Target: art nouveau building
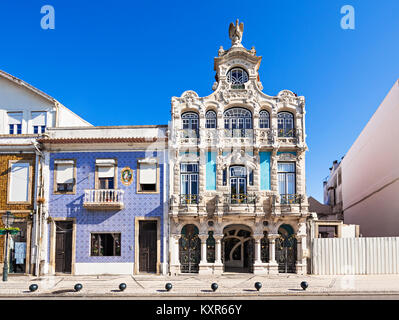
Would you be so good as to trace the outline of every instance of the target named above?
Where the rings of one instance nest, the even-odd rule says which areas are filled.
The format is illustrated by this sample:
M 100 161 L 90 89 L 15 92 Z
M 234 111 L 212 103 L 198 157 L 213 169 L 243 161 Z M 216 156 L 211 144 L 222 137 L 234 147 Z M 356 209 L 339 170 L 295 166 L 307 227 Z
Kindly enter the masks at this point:
M 172 274 L 185 273 L 218 274 L 225 272 L 253 272 L 257 274 L 271 274 L 281 272 L 307 273 L 307 220 L 309 216 L 307 198 L 305 194 L 305 153 L 307 149 L 305 138 L 305 99 L 287 90 L 283 90 L 276 96 L 270 96 L 264 93 L 258 72 L 261 61 L 254 48 L 247 50 L 241 44 L 243 25 L 230 26 L 231 49 L 225 50 L 221 47 L 214 61 L 216 80 L 212 88 L 214 92 L 206 97 L 200 97 L 193 91 L 186 91 L 181 96 L 172 98 L 172 115 L 169 140 L 170 166 L 170 270 Z

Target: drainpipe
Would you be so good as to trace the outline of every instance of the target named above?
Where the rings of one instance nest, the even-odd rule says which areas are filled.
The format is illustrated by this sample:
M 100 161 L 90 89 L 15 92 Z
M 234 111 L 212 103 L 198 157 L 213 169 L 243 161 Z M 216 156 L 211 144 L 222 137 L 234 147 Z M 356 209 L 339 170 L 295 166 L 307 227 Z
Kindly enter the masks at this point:
M 43 207 L 42 209 L 43 204 L 40 202 L 39 206 L 37 206 L 37 201 L 35 203 L 36 210 L 35 233 L 35 242 L 36 256 L 35 269 L 34 276 L 40 276 L 40 264 L 42 233 L 42 213 Z M 38 197 L 43 198 L 43 172 L 42 167 L 43 155 L 36 141 L 34 141 L 33 144 L 36 150 L 36 160 L 37 158 L 36 167 L 36 174 L 37 178 L 36 181 L 39 181 L 36 192 L 38 193 Z M 36 200 L 37 200 L 37 195 L 36 196 Z

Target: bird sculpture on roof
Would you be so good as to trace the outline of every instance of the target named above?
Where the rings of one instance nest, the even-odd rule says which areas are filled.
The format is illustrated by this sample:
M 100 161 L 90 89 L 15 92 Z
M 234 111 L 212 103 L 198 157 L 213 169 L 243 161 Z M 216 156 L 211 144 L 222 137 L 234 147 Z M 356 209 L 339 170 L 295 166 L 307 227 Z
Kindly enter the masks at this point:
M 236 25 L 233 24 L 235 23 L 230 23 L 229 30 L 229 36 L 232 41 L 232 45 L 233 47 L 238 46 L 242 46 L 241 43 L 244 29 L 244 25 L 241 21 L 240 25 L 238 18 L 236 21 Z

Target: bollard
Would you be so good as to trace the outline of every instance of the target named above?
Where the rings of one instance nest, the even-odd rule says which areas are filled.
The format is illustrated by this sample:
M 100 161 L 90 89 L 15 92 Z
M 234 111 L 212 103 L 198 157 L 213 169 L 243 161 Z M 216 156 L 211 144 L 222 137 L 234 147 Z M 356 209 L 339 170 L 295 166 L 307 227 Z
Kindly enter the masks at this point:
M 262 289 L 262 284 L 260 282 L 256 282 L 255 285 L 256 290 L 259 291 L 260 291 L 261 287 Z
M 79 284 L 75 284 L 74 289 L 77 293 L 78 292 L 83 288 L 82 284 L 78 283 Z
M 37 284 L 33 284 L 29 286 L 29 290 L 32 292 L 34 292 L 38 289 L 38 285 Z
M 218 284 L 216 283 L 212 283 L 211 288 L 214 292 L 218 289 Z
M 119 286 L 120 291 L 124 291 L 127 287 L 128 286 L 124 283 L 121 283 Z
M 173 287 L 171 283 L 167 283 L 165 286 L 165 289 L 168 291 L 170 291 L 172 288 Z
M 303 290 L 306 290 L 308 287 L 308 283 L 306 281 L 302 281 L 304 282 L 301 282 L 301 286 Z

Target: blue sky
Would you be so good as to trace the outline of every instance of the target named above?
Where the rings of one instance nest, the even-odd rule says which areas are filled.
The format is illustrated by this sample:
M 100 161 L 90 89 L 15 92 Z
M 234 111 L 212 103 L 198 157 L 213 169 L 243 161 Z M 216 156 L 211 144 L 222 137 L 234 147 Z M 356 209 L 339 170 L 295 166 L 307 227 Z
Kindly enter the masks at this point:
M 59 100 L 66 106 L 94 125 L 167 124 L 170 117 L 170 101 L 172 96 L 179 96 L 186 90 L 194 90 L 201 96 L 209 95 L 214 81 L 213 60 L 220 46 L 229 49 L 228 24 L 238 18 L 245 23 L 243 45 L 248 48 L 255 46 L 258 55 L 264 57 L 259 71 L 265 94 L 274 95 L 286 88 L 306 97 L 306 121 L 309 151 L 307 155 L 307 193 L 322 201 L 322 179 L 328 175 L 332 161 L 341 158 L 347 151 L 399 76 L 398 42 L 399 20 L 399 0 L 341 0 L 318 1 L 309 0 L 261 1 L 136 1 L 16 0 L 3 0 L 0 4 L 0 30 L 1 34 L 0 69 L 19 77 Z M 41 30 L 41 7 L 48 4 L 55 7 L 55 30 Z M 343 5 L 352 5 L 355 10 L 355 30 L 343 30 L 340 26 L 342 15 L 339 11 Z

